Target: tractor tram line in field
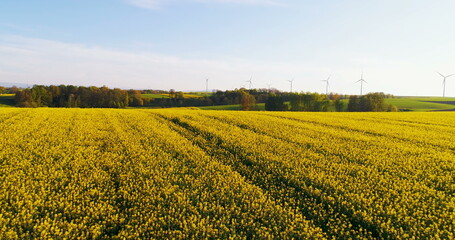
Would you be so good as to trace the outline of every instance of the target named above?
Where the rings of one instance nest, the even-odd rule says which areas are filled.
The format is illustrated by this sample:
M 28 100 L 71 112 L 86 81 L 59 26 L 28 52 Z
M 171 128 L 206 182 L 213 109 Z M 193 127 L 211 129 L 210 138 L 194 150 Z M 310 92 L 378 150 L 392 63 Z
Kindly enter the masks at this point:
M 205 163 L 194 162 L 194 160 L 184 160 L 187 153 L 185 153 L 185 154 L 178 150 L 175 153 L 175 150 L 171 150 L 170 152 L 174 152 L 174 158 L 181 159 L 182 163 L 193 165 L 191 169 L 202 169 L 202 170 L 206 168 L 205 165 L 199 165 Z M 270 236 L 274 236 L 278 237 L 281 233 L 281 235 L 285 236 L 292 233 L 293 231 L 295 236 L 305 236 L 300 234 L 306 232 L 301 230 L 300 228 L 301 233 L 297 234 L 295 231 L 299 229 L 301 226 L 305 226 L 309 224 L 305 224 L 299 223 L 301 224 L 296 225 L 294 230 L 289 232 L 288 226 L 279 232 L 274 232 L 277 230 L 271 231 L 272 235 Z M 272 211 L 278 211 L 282 212 L 281 215 L 286 216 L 288 216 L 286 221 L 291 220 L 289 219 L 294 219 L 296 215 L 292 215 L 293 217 L 289 216 L 289 214 L 284 214 L 279 206 L 274 204 L 270 205 L 270 203 L 264 202 L 266 208 L 267 204 L 268 206 L 273 208 L 277 208 L 278 209 Z M 249 229 L 251 227 L 245 226 L 247 227 L 237 227 L 231 230 L 239 231 L 240 232 L 245 231 L 245 229 Z M 199 203 L 198 197 L 194 196 L 191 198 L 195 200 L 192 200 L 197 202 L 193 203 L 197 205 L 198 201 Z M 196 175 L 194 173 L 194 172 L 189 172 L 191 173 L 186 173 L 185 176 L 191 175 L 190 176 Z M 210 162 L 204 164 L 213 165 L 214 162 L 211 159 Z M 212 216 L 213 218 L 213 214 L 209 213 L 206 213 L 207 217 Z M 254 201 L 256 201 L 262 198 L 264 198 L 259 195 L 257 200 Z M 201 151 L 197 151 L 195 152 L 199 152 L 204 155 L 205 155 L 205 153 Z M 186 183 L 185 185 L 190 186 L 193 184 Z M 166 126 L 170 126 L 168 123 L 164 122 Z M 317 230 L 313 230 L 309 232 L 318 232 Z M 296 223 L 297 223 L 303 220 L 296 220 Z M 226 213 L 225 213 L 229 218 L 229 215 L 227 211 Z M 213 202 L 215 203 L 221 200 L 217 200 Z M 295 218 L 297 219 L 302 219 L 302 217 L 298 217 L 300 218 Z M 238 177 L 236 177 L 232 180 L 236 181 L 238 180 L 233 180 L 237 178 Z M 246 202 L 242 204 L 245 204 L 250 205 Z M 291 226 L 296 224 L 293 224 L 292 224 L 288 223 Z M 284 217 L 281 217 L 277 219 L 281 219 Z M 186 147 L 189 144 L 185 144 Z M 203 159 L 199 158 L 197 159 L 201 160 Z M 223 203 L 226 200 L 222 200 Z M 235 209 L 239 207 L 237 206 L 236 206 Z M 247 212 L 246 212 L 242 214 L 249 213 Z M 258 233 L 257 233 L 255 234 L 262 235 Z M 242 228 L 245 228 L 243 231 Z M 287 230 L 289 233 L 286 233 Z M 217 198 L 220 196 L 219 194 Z M 269 224 L 265 224 L 266 226 Z M 280 226 L 284 226 L 286 225 L 282 225 Z M 309 236 L 311 235 L 307 235 L 307 237 Z M 183 140 L 187 139 L 185 138 L 186 139 L 181 139 Z M 200 156 L 203 157 L 204 159 L 204 156 Z M 220 195 L 223 196 L 224 194 Z M 309 230 L 310 228 L 306 229 Z M 269 231 L 268 229 L 266 232 Z M 216 165 L 213 166 L 216 167 Z M 172 138 L 175 139 L 177 138 Z M 194 151 L 189 151 L 192 152 Z M 237 183 L 240 184 L 242 183 Z M 186 186 L 181 186 L 184 187 Z M 258 194 L 253 194 L 256 195 Z M 240 200 L 243 201 L 245 200 Z M 238 203 L 235 204 L 237 205 Z M 244 211 L 246 210 L 241 210 Z M 276 221 L 278 220 L 273 220 Z M 281 232 L 284 231 L 286 232 Z M 320 237 L 322 236 L 321 234 Z
M 419 141 L 410 137 L 401 135 L 399 131 L 401 129 L 397 129 L 397 124 L 392 124 L 382 120 L 364 118 L 360 119 L 356 119 L 348 118 L 339 117 L 338 122 L 324 122 L 302 118 L 296 118 L 292 116 L 280 116 L 269 114 L 264 114 L 269 116 L 273 116 L 277 118 L 281 118 L 299 122 L 322 126 L 324 128 L 331 128 L 343 131 L 349 133 L 356 132 L 362 135 L 370 135 L 374 137 L 381 137 L 392 138 L 401 141 L 406 141 L 414 144 L 419 143 Z M 436 128 L 433 124 L 431 127 L 427 126 L 422 127 L 419 123 L 419 125 L 408 125 L 406 126 L 409 130 L 417 128 L 421 131 L 426 130 L 434 131 Z M 442 131 L 455 133 L 455 131 L 449 126 L 444 126 L 442 127 L 436 127 L 442 129 Z M 428 141 L 420 141 L 420 143 L 425 144 L 430 144 L 436 147 L 441 147 L 441 146 L 431 142 L 429 142 L 427 138 L 421 138 Z M 400 128 L 404 128 L 404 125 L 400 123 Z M 373 125 L 365 125 L 373 123 L 377 123 Z M 402 131 L 409 133 L 407 130 Z M 419 136 L 423 136 L 420 133 Z M 442 146 L 444 148 L 448 146 Z
M 431 142 L 413 141 L 408 138 L 396 137 L 389 138 L 383 133 L 376 137 L 357 140 L 346 136 L 365 135 L 359 132 L 354 135 L 348 132 L 344 133 L 340 132 L 336 132 L 332 134 L 332 138 L 325 139 L 317 145 L 324 146 L 324 141 L 330 141 L 331 143 L 329 148 L 325 148 L 325 151 L 328 151 L 328 155 L 335 156 L 351 159 L 354 157 L 360 164 L 362 161 L 370 167 L 375 167 L 377 171 L 392 171 L 394 176 L 398 176 L 402 175 L 402 167 L 408 166 L 412 167 L 423 159 L 429 164 L 433 164 L 435 168 L 441 170 L 439 171 L 449 177 L 451 172 L 444 169 L 450 169 L 453 163 L 449 160 L 455 158 L 450 146 L 445 146 Z M 368 155 L 365 155 L 360 159 L 354 156 L 348 156 L 353 152 L 360 152 L 364 149 L 373 148 L 374 146 L 376 150 Z M 380 159 L 384 159 L 383 163 L 399 163 L 403 161 L 401 165 L 396 166 L 392 165 L 383 169 L 382 165 L 370 164 Z M 403 175 L 403 179 L 410 179 L 415 178 L 418 174 L 412 170 L 409 174 Z M 316 133 L 324 133 L 324 136 L 328 136 L 332 133 L 321 127 Z M 446 178 L 439 183 L 451 183 L 454 179 Z M 453 186 L 447 190 L 449 194 L 454 191 Z M 432 154 L 422 150 L 429 150 L 430 148 L 433 152 Z M 419 160 L 409 163 L 410 158 Z M 350 142 L 356 141 L 356 144 L 351 146 Z M 351 148 L 351 151 L 343 151 L 341 150 Z M 320 137 L 322 136 L 313 139 L 316 143 Z M 360 145 L 356 150 L 354 145 Z M 406 158 L 400 158 L 400 156 L 406 156 Z M 418 177 L 415 179 L 426 179 Z M 280 134 L 278 131 L 273 134 Z M 430 187 L 435 184 L 427 185 Z M 413 168 L 407 168 L 409 171 Z M 299 127 L 297 131 L 301 131 Z M 343 145 L 336 147 L 339 144 Z M 387 160 L 394 159 L 394 161 Z M 338 148 L 341 152 L 337 151 Z
M 211 134 L 195 128 L 183 120 L 179 119 L 171 119 L 171 121 L 191 131 L 195 135 L 187 137 L 194 139 L 199 136 L 205 136 L 205 141 L 199 141 L 196 144 L 212 154 L 213 159 L 223 159 L 224 163 L 230 166 L 253 184 L 258 186 L 271 196 L 277 201 L 286 206 L 291 206 L 315 222 L 317 226 L 324 230 L 329 237 L 333 237 L 340 234 L 363 236 L 369 238 L 380 235 L 378 230 L 374 230 L 375 226 L 369 224 L 361 220 L 347 218 L 343 213 L 350 215 L 348 209 L 342 209 L 334 210 L 331 202 L 324 199 L 317 193 L 326 192 L 336 192 L 336 189 L 327 189 L 327 186 L 320 185 L 308 178 L 303 179 L 304 184 L 288 179 L 279 173 L 283 171 L 292 171 L 292 170 L 280 165 L 280 161 L 271 166 L 264 165 L 270 159 L 262 159 L 254 154 L 233 146 L 226 146 L 223 140 Z M 368 233 L 367 229 L 372 230 L 373 233 Z M 311 212 L 315 210 L 316 208 L 318 212 Z M 279 168 L 280 172 L 275 171 Z
M 443 181 L 445 180 L 448 185 L 446 184 L 447 187 L 452 188 L 454 186 L 449 184 L 453 183 L 453 180 L 454 179 L 450 179 L 450 173 L 451 172 L 445 172 L 447 177 L 445 179 L 443 175 L 442 177 Z M 416 189 L 417 193 L 415 194 L 420 194 L 429 190 L 431 189 L 425 190 L 420 190 Z M 392 165 L 388 168 L 392 170 L 401 165 Z M 445 201 L 452 199 L 449 197 L 452 195 L 445 195 L 447 196 L 442 198 L 446 198 L 447 199 L 442 201 Z M 410 184 L 406 181 L 406 178 L 404 178 L 404 180 L 398 182 L 403 182 L 403 184 Z M 389 178 L 394 175 L 392 175 L 386 174 L 387 178 Z M 397 189 L 398 191 L 398 195 L 400 191 L 401 192 L 399 188 L 403 186 L 399 186 Z M 416 157 L 424 157 L 418 154 L 420 153 L 417 153 Z M 384 160 L 389 161 L 390 163 L 390 158 L 385 158 Z M 377 149 L 378 151 L 381 147 L 379 144 Z M 399 152 L 395 153 L 399 156 L 400 153 Z M 440 211 L 442 209 L 438 209 L 440 210 L 435 209 L 436 211 Z M 403 164 L 407 164 L 406 160 Z M 368 145 L 363 146 L 368 148 Z M 392 203 L 389 203 L 384 206 L 390 204 Z M 446 163 L 449 164 L 450 164 L 450 162 Z M 453 167 L 453 161 L 451 164 L 452 164 Z M 394 185 L 391 185 L 388 187 L 392 186 Z M 449 194 L 451 190 L 449 190 Z M 396 141 L 395 143 L 392 144 L 396 144 Z M 418 183 L 419 181 L 415 182 Z M 430 153 L 429 157 L 431 155 Z M 394 171 L 397 172 L 397 170 Z M 394 180 L 395 181 L 399 179 Z M 411 209 L 410 207 L 409 211 Z M 266 125 L 268 124 L 263 124 Z M 439 188 L 441 187 L 436 187 Z M 229 130 L 228 132 L 230 132 Z M 393 147 L 392 149 L 394 149 Z M 436 158 L 435 160 L 437 160 Z M 373 171 L 372 173 L 374 173 Z M 392 173 L 394 173 L 393 171 Z M 385 174 L 384 172 L 383 174 Z M 448 176 L 449 178 L 447 178 Z M 392 180 L 391 182 L 393 182 Z M 440 181 L 439 183 L 441 183 Z M 417 184 L 416 186 L 418 186 Z M 415 195 L 417 196 L 419 195 Z
M 251 153 L 246 152 L 245 156 L 247 156 L 240 159 L 247 159 L 246 164 L 247 168 L 245 169 L 249 170 L 249 174 L 242 174 L 243 175 L 247 177 L 250 174 L 256 174 L 260 173 L 263 168 L 267 169 L 267 165 L 261 167 L 261 163 L 262 164 L 270 162 L 270 159 L 268 159 L 258 160 L 261 158 L 258 156 L 254 156 L 258 154 L 253 153 L 249 152 Z M 278 166 L 273 166 L 272 164 L 272 168 L 269 167 L 273 173 L 274 169 L 279 169 L 282 171 L 285 169 L 280 161 L 275 161 L 275 164 L 278 164 Z M 242 150 L 237 147 L 234 146 L 235 150 L 230 152 L 232 153 L 230 154 L 235 154 L 242 151 Z M 278 174 L 274 174 L 274 178 L 282 179 L 282 176 Z M 303 182 L 315 184 L 317 183 L 308 179 Z M 268 172 L 266 172 L 258 175 L 267 176 L 271 174 L 272 173 Z M 295 188 L 296 184 L 289 184 L 289 183 L 286 185 L 291 185 Z M 253 169 L 256 165 L 260 168 L 258 169 Z M 257 177 L 255 178 L 261 180 L 261 176 Z M 331 192 L 327 189 L 325 189 L 325 192 Z M 201 120 L 197 122 L 201 122 L 204 120 Z M 297 190 L 301 192 L 301 189 Z M 221 158 L 224 159 L 224 156 Z M 251 156 L 251 157 L 248 158 L 248 156 Z M 289 180 L 284 179 L 287 181 Z M 218 141 L 221 142 L 223 141 Z

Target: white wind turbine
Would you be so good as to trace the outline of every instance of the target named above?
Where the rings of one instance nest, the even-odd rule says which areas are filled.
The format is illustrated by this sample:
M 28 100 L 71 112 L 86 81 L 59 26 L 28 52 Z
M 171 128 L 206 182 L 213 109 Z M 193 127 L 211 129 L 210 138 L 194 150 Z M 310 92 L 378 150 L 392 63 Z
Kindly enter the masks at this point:
M 361 79 L 355 82 L 356 83 L 360 82 L 361 84 L 361 89 L 360 94 L 362 97 L 363 93 L 363 83 L 367 83 L 363 78 L 363 71 L 361 74 Z
M 329 79 L 330 81 L 331 75 L 329 75 L 329 77 L 327 79 L 323 80 L 320 81 L 326 82 L 326 95 L 328 95 Z
M 455 75 L 455 74 L 452 74 L 444 76 L 444 75 L 438 72 L 437 72 L 443 79 L 443 97 L 445 97 L 446 80 L 448 78 L 454 75 Z
M 293 80 L 288 80 L 286 81 L 290 82 L 290 91 L 292 94 L 293 86 L 294 78 L 291 79 Z
M 268 92 L 272 91 L 271 90 L 271 88 L 272 84 L 270 83 L 267 84 L 268 88 Z
M 249 83 L 249 88 L 251 91 L 252 87 L 252 75 L 250 79 L 251 80 L 249 80 L 245 82 Z

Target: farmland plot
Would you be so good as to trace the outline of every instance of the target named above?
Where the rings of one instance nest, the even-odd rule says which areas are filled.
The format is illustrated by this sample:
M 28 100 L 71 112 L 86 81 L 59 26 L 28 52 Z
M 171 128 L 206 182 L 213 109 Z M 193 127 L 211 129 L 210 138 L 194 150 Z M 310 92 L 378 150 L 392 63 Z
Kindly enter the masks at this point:
M 71 239 L 118 239 L 159 238 L 189 239 L 193 238 L 274 239 L 350 239 L 453 239 L 455 230 L 455 113 L 314 113 L 230 112 L 187 110 L 46 109 L 23 109 L 5 108 L 0 110 L 0 239 L 66 238 Z

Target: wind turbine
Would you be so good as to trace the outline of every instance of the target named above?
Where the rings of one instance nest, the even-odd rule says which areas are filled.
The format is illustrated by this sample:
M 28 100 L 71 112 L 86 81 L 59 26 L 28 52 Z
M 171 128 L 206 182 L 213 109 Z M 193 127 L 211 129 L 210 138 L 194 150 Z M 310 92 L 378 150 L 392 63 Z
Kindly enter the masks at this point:
M 452 74 L 445 76 L 438 72 L 437 72 L 442 78 L 443 76 L 443 97 L 445 97 L 445 91 L 446 83 L 446 79 L 454 75 L 455 75 L 455 74 Z
M 292 93 L 293 88 L 293 84 L 294 78 L 291 79 L 293 80 L 288 80 L 286 81 L 290 82 L 290 92 Z
M 252 87 L 252 75 L 250 79 L 251 80 L 249 80 L 245 82 L 249 83 L 249 88 L 251 91 Z
M 271 90 L 271 85 L 273 84 L 269 83 L 267 84 L 268 88 L 268 92 L 272 91 Z
M 206 92 L 208 92 L 208 86 L 209 78 L 206 78 Z
M 326 82 L 326 95 L 328 95 L 329 80 L 331 77 L 331 75 L 329 75 L 329 77 L 327 79 L 323 80 L 320 81 Z
M 361 89 L 360 94 L 362 97 L 363 93 L 363 83 L 367 83 L 363 78 L 363 71 L 361 74 L 361 79 L 355 82 L 356 83 L 360 82 L 361 84 Z

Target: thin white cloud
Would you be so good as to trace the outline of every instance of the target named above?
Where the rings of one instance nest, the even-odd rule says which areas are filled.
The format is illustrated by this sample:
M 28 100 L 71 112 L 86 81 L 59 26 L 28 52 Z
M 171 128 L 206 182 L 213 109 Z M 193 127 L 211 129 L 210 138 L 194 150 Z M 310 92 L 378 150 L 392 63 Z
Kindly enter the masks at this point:
M 219 3 L 234 4 L 238 4 L 257 5 L 283 5 L 283 3 L 278 2 L 280 1 L 272 0 L 195 0 L 196 2 L 211 3 Z
M 277 5 L 282 5 L 284 4 L 276 0 L 123 0 L 127 3 L 134 6 L 142 8 L 151 9 L 157 9 L 167 4 L 181 2 L 186 2 L 207 3 L 217 3 L 232 4 L 255 5 L 272 5 L 279 6 Z
M 190 90 L 200 90 L 205 88 L 205 77 L 211 78 L 210 87 L 218 89 L 228 89 L 239 88 L 253 74 L 254 87 L 265 88 L 267 83 L 274 79 L 282 79 L 282 73 L 302 71 L 301 66 L 277 64 L 265 64 L 239 59 L 215 60 L 180 58 L 182 57 L 150 53 L 140 53 L 128 51 L 122 51 L 84 45 L 16 36 L 0 36 L 0 78 L 4 82 L 17 82 L 29 84 L 68 84 L 88 86 L 99 86 L 106 85 L 110 87 L 131 88 L 140 88 Z M 281 86 L 275 83 L 275 87 Z
M 444 72 L 450 72 L 450 61 L 422 65 L 414 62 L 386 61 L 376 58 L 352 57 L 341 58 L 333 63 L 320 63 L 309 60 L 303 60 L 299 62 L 266 62 L 259 60 L 236 59 L 219 56 L 218 60 L 196 59 L 146 52 L 122 51 L 93 46 L 17 36 L 0 36 L 0 82 L 50 85 L 67 84 L 87 86 L 101 86 L 142 89 L 205 90 L 205 78 L 210 78 L 209 87 L 216 89 L 233 89 L 247 86 L 246 81 L 253 75 L 253 88 L 266 88 L 270 82 L 273 87 L 283 90 L 289 90 L 289 84 L 286 80 L 295 77 L 293 91 L 325 91 L 325 86 L 319 81 L 332 73 L 330 91 L 348 94 L 358 94 L 359 86 L 354 83 L 360 76 L 360 69 L 364 66 L 364 76 L 368 83 L 364 87 L 365 92 L 380 91 L 400 95 L 417 95 L 438 96 L 442 90 L 439 76 L 432 69 Z M 447 93 L 453 97 L 453 85 L 448 84 Z
M 134 6 L 142 8 L 151 9 L 156 9 L 160 7 L 162 3 L 169 2 L 165 0 L 125 0 L 125 2 Z

